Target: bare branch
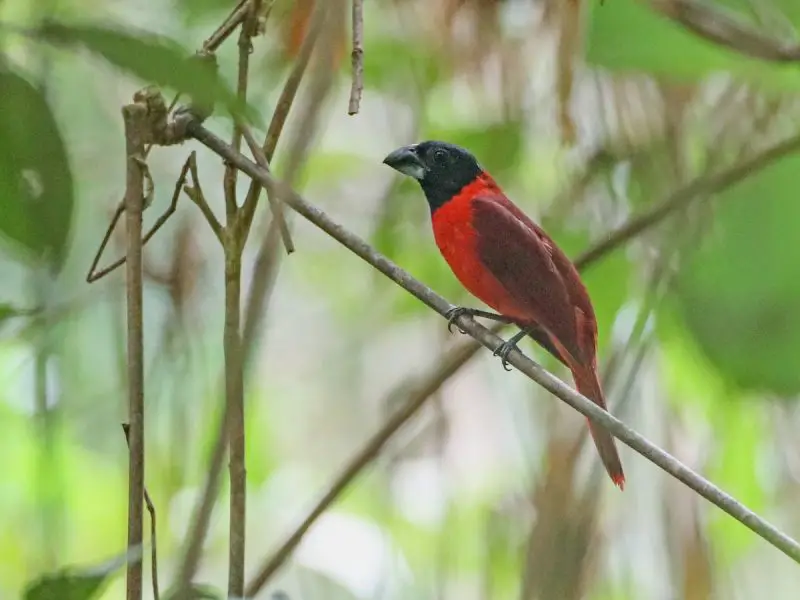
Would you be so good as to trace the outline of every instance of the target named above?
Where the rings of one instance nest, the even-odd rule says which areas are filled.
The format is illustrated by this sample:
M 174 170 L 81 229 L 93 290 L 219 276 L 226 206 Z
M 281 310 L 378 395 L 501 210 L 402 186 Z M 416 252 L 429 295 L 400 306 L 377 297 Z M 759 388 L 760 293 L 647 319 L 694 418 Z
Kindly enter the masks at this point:
M 130 426 L 128 524 L 128 547 L 130 551 L 141 546 L 143 534 L 144 450 L 144 388 L 143 355 L 142 214 L 144 199 L 144 174 L 147 166 L 142 163 L 147 133 L 147 106 L 138 102 L 123 107 L 122 112 L 125 125 L 127 174 L 124 203 L 126 218 L 127 240 L 127 268 L 126 272 L 127 314 L 128 415 Z M 130 561 L 127 566 L 127 600 L 142 600 L 142 561 Z
M 196 153 L 193 151 L 187 160 L 187 164 L 189 168 L 192 182 L 192 186 L 183 185 L 183 190 L 190 199 L 201 211 L 209 225 L 212 231 L 220 242 L 223 242 L 222 226 L 214 214 L 209 205 L 202 190 L 196 162 Z M 183 180 L 185 180 L 185 171 L 182 170 Z
M 158 576 L 157 546 L 156 539 L 156 513 L 155 508 L 146 486 L 143 487 L 144 499 L 150 518 L 151 552 L 151 576 L 154 600 L 160 600 Z M 126 439 L 126 443 L 130 446 L 130 425 L 123 422 L 122 427 Z
M 295 249 L 289 228 L 283 210 L 283 204 L 268 193 L 267 197 L 274 220 L 278 229 L 287 254 L 291 254 Z M 242 131 L 247 144 L 258 165 L 267 170 L 270 169 L 269 162 L 260 146 L 258 145 L 249 128 L 245 127 Z
M 800 544 L 743 505 L 726 493 L 583 396 L 515 349 L 508 355 L 510 364 L 579 412 L 606 429 L 621 441 L 733 517 L 800 564 Z M 373 248 L 369 244 L 334 221 L 323 212 L 309 203 L 287 186 L 277 181 L 267 172 L 241 154 L 237 154 L 222 140 L 197 123 L 190 123 L 187 128 L 190 135 L 258 181 L 269 190 L 280 194 L 293 209 L 442 316 L 446 314 L 453 306 Z M 468 316 L 461 316 L 457 324 L 483 345 L 493 351 L 504 341 Z M 800 146 L 800 138 L 795 138 L 792 144 L 783 143 L 783 156 Z M 781 156 L 772 151 L 773 160 Z M 700 191 L 707 191 L 704 186 Z
M 225 40 L 227 40 L 236 29 L 247 17 L 250 11 L 249 0 L 240 0 L 229 16 L 225 20 L 212 34 L 203 44 L 201 52 L 208 53 L 215 52 Z
M 124 198 L 118 204 L 98 249 L 96 252 L 86 278 L 87 283 L 91 283 L 101 278 L 120 266 L 125 263 L 125 257 L 123 257 L 108 267 L 103 269 L 99 272 L 95 272 L 104 251 L 114 232 L 116 225 L 124 212 L 125 208 Z
M 768 166 L 779 159 L 800 150 L 800 136 L 795 136 L 773 146 L 764 151 L 741 160 L 731 167 L 718 173 L 699 177 L 670 195 L 663 201 L 642 214 L 632 219 L 615 231 L 608 234 L 606 238 L 576 259 L 575 263 L 579 268 L 586 263 L 594 261 L 596 256 L 604 254 L 610 249 L 618 247 L 655 224 L 660 222 L 667 216 L 685 207 L 698 197 L 721 192 Z
M 646 0 L 654 11 L 674 21 L 702 37 L 717 44 L 736 51 L 743 55 L 767 61 L 782 63 L 800 61 L 800 45 L 771 39 L 736 17 L 706 3 L 702 3 L 695 0 Z
M 363 80 L 363 0 L 352 0 L 352 49 L 351 53 L 352 71 L 352 82 L 348 110 L 348 115 L 354 115 L 359 112 L 361 99 L 364 85 Z
M 267 162 L 271 162 L 279 139 L 303 78 L 324 22 L 324 16 L 327 11 L 327 2 L 317 2 L 315 6 L 315 11 L 312 24 L 303 41 L 292 71 L 287 80 L 276 105 L 262 148 Z M 262 187 L 257 181 L 253 180 L 250 185 L 247 195 L 242 207 L 242 226 L 246 234 L 250 230 Z M 294 246 L 285 236 L 283 240 L 287 253 L 291 253 Z M 282 222 L 280 230 L 288 232 L 288 227 Z M 277 218 L 274 212 L 272 218 Z
M 111 264 L 96 272 L 97 266 L 119 220 L 125 210 L 125 203 L 124 198 L 117 207 L 90 267 L 86 280 L 89 283 L 99 280 L 127 262 L 126 256 L 121 257 Z M 156 221 L 142 240 L 143 248 L 147 243 L 166 222 L 176 209 L 181 190 L 184 185 L 187 173 L 194 156 L 193 152 L 183 166 L 177 180 L 169 206 L 165 211 Z M 213 221 L 208 222 L 214 229 Z M 209 216 L 213 217 L 213 212 Z

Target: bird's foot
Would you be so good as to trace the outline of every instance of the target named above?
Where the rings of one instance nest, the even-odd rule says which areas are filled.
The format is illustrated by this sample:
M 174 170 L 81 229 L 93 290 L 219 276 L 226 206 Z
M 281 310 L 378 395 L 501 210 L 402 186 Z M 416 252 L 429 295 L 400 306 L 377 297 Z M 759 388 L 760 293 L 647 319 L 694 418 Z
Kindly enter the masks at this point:
M 448 321 L 447 326 L 450 333 L 454 332 L 452 328 L 458 318 L 465 315 L 473 317 L 477 314 L 475 310 L 464 307 L 455 307 L 447 311 L 444 316 Z M 458 328 L 461 334 L 466 334 L 467 332 L 459 326 Z
M 519 350 L 519 349 L 515 341 L 510 340 L 503 343 L 493 352 L 493 356 L 500 357 L 503 368 L 507 371 L 511 371 L 511 369 L 508 365 L 508 356 L 512 350 Z
M 501 364 L 506 371 L 511 371 L 508 365 L 508 356 L 511 351 L 515 350 L 519 351 L 517 344 L 529 332 L 522 330 L 508 340 L 504 342 L 493 351 L 493 356 L 497 356 L 501 358 Z

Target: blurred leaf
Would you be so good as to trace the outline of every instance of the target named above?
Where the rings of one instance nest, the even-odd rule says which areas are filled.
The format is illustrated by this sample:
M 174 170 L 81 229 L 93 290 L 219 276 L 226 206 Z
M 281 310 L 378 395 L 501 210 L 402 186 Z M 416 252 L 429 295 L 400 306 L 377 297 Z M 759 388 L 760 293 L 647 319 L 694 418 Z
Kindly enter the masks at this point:
M 797 251 L 797 224 L 800 220 L 800 206 L 795 197 L 797 174 L 800 170 L 800 157 L 794 156 L 782 160 L 722 194 L 716 201 L 715 227 L 703 244 L 686 262 L 678 277 L 677 298 L 685 321 L 709 360 L 729 379 L 745 389 L 770 390 L 779 394 L 793 394 L 800 391 L 800 313 L 797 309 L 800 298 L 800 255 Z
M 586 57 L 588 63 L 620 71 L 640 71 L 669 76 L 683 80 L 695 81 L 714 72 L 728 71 L 756 82 L 795 88 L 800 87 L 800 74 L 795 65 L 770 63 L 744 57 L 734 51 L 705 40 L 676 23 L 652 11 L 645 3 L 634 0 L 615 0 L 613 7 L 601 7 L 595 3 L 589 3 L 591 13 L 588 24 Z M 789 0 L 783 0 L 788 6 Z
M 201 584 L 190 584 L 189 593 L 182 597 L 186 600 L 224 600 L 225 596 L 222 592 L 209 585 Z M 167 591 L 163 596 L 163 600 L 171 600 L 176 597 L 179 589 L 175 588 Z
M 736 395 L 722 378 L 720 373 L 703 353 L 675 308 L 677 304 L 671 296 L 659 304 L 658 317 L 655 322 L 659 344 L 660 369 L 664 376 L 664 382 L 668 401 L 683 409 L 689 407 L 707 419 L 712 419 L 719 401 L 730 401 L 731 397 Z
M 224 13 L 229 12 L 238 3 L 231 0 L 178 0 L 177 5 L 180 10 L 189 24 L 193 24 L 220 16 Z
M 219 75 L 217 69 L 204 60 L 180 47 L 177 43 L 165 37 L 134 29 L 124 30 L 90 25 L 69 25 L 51 22 L 44 25 L 36 31 L 37 37 L 49 43 L 71 47 L 82 47 L 101 56 L 114 65 L 144 80 L 187 94 L 200 105 L 209 106 L 222 102 L 233 114 L 255 118 L 255 111 L 243 106 Z
M 6 321 L 18 317 L 30 316 L 34 312 L 29 309 L 21 309 L 7 303 L 0 303 L 0 329 Z
M 46 100 L 40 91 L 24 78 L 0 63 L 0 158 L 0 235 L 8 239 L 23 257 L 48 263 L 53 272 L 60 270 L 66 254 L 74 204 L 73 180 L 64 142 L 54 116 Z
M 46 576 L 38 580 L 27 589 L 24 596 L 24 600 L 89 600 L 97 595 L 105 581 L 105 576 L 99 575 L 88 575 L 64 573 Z
M 416 82 L 423 90 L 441 82 L 444 74 L 441 57 L 436 56 L 425 44 L 409 44 L 407 40 L 399 39 L 392 39 L 382 36 L 377 38 L 366 40 L 369 51 L 364 53 L 364 81 L 366 86 L 384 91 L 389 91 L 408 86 L 408 78 L 412 75 L 420 80 Z M 398 65 L 403 65 L 408 72 L 405 77 L 398 69 Z
M 462 146 L 467 149 L 477 157 L 482 166 L 496 178 L 502 173 L 515 169 L 522 154 L 524 138 L 523 133 L 523 124 L 517 121 L 506 121 L 499 123 L 465 127 L 442 127 L 432 126 L 426 133 L 427 139 L 438 139 Z
M 336 151 L 319 151 L 311 154 L 303 166 L 296 184 L 297 189 L 304 189 L 307 185 L 322 181 L 327 188 L 342 181 L 353 178 L 361 172 L 360 168 L 363 158 L 355 153 Z M 279 173 L 284 163 L 277 159 L 274 168 Z
M 761 513 L 766 509 L 766 494 L 757 475 L 757 465 L 762 462 L 759 450 L 769 435 L 767 420 L 759 404 L 748 402 L 730 403 L 726 397 L 714 410 L 714 435 L 717 442 L 713 459 L 707 470 L 708 477 L 754 512 Z M 742 554 L 758 541 L 758 537 L 730 516 L 714 510 L 709 516 L 709 526 L 714 543 L 715 555 L 731 564 L 742 558 Z
M 44 575 L 27 586 L 23 595 L 24 600 L 88 600 L 97 597 L 98 593 L 107 581 L 108 577 L 130 561 L 139 561 L 141 556 L 141 547 L 137 547 L 94 568 L 82 569 L 64 569 L 56 573 Z

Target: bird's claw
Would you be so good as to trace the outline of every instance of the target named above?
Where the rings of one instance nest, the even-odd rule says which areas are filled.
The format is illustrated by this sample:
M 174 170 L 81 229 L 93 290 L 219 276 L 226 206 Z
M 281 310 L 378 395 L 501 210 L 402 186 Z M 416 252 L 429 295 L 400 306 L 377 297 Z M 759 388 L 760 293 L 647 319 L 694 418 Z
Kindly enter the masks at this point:
M 455 320 L 464 315 L 468 315 L 472 316 L 473 312 L 469 309 L 464 307 L 454 307 L 447 311 L 444 316 L 448 321 L 447 325 L 449 333 L 454 333 L 452 328 L 455 323 Z M 467 333 L 464 329 L 458 326 L 459 331 L 463 334 Z
M 513 370 L 508 366 L 508 356 L 512 350 L 519 350 L 515 342 L 507 341 L 501 344 L 498 348 L 494 350 L 493 355 L 501 358 L 501 363 L 504 370 L 509 371 Z

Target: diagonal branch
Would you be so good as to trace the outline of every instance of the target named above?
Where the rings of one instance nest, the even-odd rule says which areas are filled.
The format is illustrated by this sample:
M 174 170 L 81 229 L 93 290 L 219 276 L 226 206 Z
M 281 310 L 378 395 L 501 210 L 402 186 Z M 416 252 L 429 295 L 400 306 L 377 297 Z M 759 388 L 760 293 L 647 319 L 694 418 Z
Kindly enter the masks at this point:
M 396 432 L 425 405 L 427 400 L 475 353 L 470 344 L 460 344 L 454 351 L 447 353 L 443 361 L 438 362 L 410 386 L 404 385 L 403 389 L 409 389 L 408 399 L 400 410 L 396 412 L 348 463 L 336 478 L 334 482 L 289 537 L 261 567 L 247 586 L 245 592 L 246 597 L 254 597 L 291 554 L 317 519 L 341 494 L 349 485 L 380 453 Z M 396 394 L 392 392 L 388 397 L 393 398 Z
M 315 4 L 313 21 L 299 51 L 296 61 L 280 95 L 268 129 L 262 149 L 267 162 L 271 162 L 280 137 L 320 34 L 324 21 L 324 17 L 327 12 L 327 3 L 320 2 Z M 242 220 L 241 225 L 246 235 L 250 230 L 262 187 L 257 181 L 252 180 L 242 207 Z M 275 212 L 275 206 L 279 203 L 276 199 L 271 205 L 273 209 L 273 216 L 279 223 L 284 245 L 288 255 L 294 249 L 288 228 L 279 209 Z
M 585 264 L 594 261 L 597 257 L 606 253 L 609 249 L 617 247 L 659 222 L 667 216 L 685 207 L 698 197 L 723 191 L 742 181 L 752 174 L 762 170 L 781 158 L 800 150 L 800 135 L 796 135 L 761 152 L 741 160 L 731 167 L 718 173 L 700 177 L 674 192 L 663 201 L 609 234 L 606 238 L 576 259 L 575 263 L 579 268 Z
M 509 362 L 521 372 L 585 416 L 605 428 L 624 443 L 730 515 L 800 564 L 800 544 L 666 452 L 571 388 L 515 349 L 509 355 Z M 442 316 L 453 308 L 451 304 L 377 251 L 362 239 L 331 219 L 328 215 L 307 202 L 289 187 L 277 181 L 266 171 L 242 155 L 236 153 L 222 140 L 197 123 L 193 122 L 187 125 L 187 133 L 267 188 L 268 192 L 279 194 L 294 210 Z M 461 316 L 457 324 L 484 346 L 494 351 L 499 347 L 503 340 L 469 317 Z
M 674 21 L 703 38 L 747 56 L 767 61 L 782 63 L 800 61 L 800 45 L 771 39 L 753 28 L 742 20 L 722 10 L 696 0 L 645 0 L 654 11 Z

